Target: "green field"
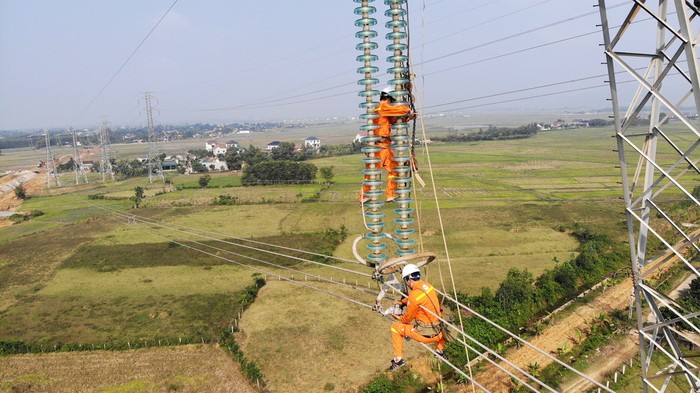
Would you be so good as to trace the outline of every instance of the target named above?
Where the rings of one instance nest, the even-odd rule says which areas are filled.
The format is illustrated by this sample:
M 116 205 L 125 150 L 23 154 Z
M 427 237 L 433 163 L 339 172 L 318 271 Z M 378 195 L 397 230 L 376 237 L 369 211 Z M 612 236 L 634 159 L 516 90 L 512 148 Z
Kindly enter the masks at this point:
M 272 280 L 278 275 L 302 280 L 305 273 L 373 288 L 369 269 L 349 261 L 323 266 L 288 260 L 295 273 L 269 264 L 284 264 L 283 257 L 256 253 L 212 240 L 249 238 L 304 250 L 328 251 L 317 239 L 324 230 L 346 227 L 349 237 L 332 252 L 338 257 L 352 259 L 352 239 L 366 232 L 357 198 L 361 180 L 361 155 L 313 160 L 318 167 L 333 167 L 334 184 L 326 190 L 322 184 L 280 186 L 240 187 L 239 173 L 214 173 L 210 188 L 196 189 L 198 175 L 167 174 L 176 191 L 144 178 L 103 182 L 91 178 L 90 184 L 38 192 L 25 201 L 21 211 L 40 210 L 46 214 L 23 223 L 0 228 L 0 339 L 50 344 L 58 342 L 95 343 L 180 337 L 213 337 L 232 324 L 238 312 L 241 291 L 253 282 L 254 272 Z M 429 267 L 428 280 L 450 284 L 449 269 L 458 291 L 477 295 L 483 286 L 496 289 L 510 268 L 529 269 L 535 276 L 574 255 L 578 244 L 565 230 L 579 223 L 622 240 L 626 233 L 611 129 L 546 132 L 526 140 L 449 144 L 434 143 L 416 150 L 426 187 L 415 191 L 419 250 L 436 252 L 439 262 Z M 387 358 L 371 364 L 369 375 L 389 359 L 387 324 L 366 309 L 283 281 L 263 290 L 244 321 L 245 352 L 260 363 L 280 392 L 288 389 L 277 358 L 280 353 L 290 353 L 308 337 L 337 344 L 336 352 L 317 353 L 311 358 L 330 364 L 336 355 L 353 364 L 362 364 L 362 334 L 378 331 L 376 356 Z M 128 199 L 137 185 L 145 188 L 147 197 L 137 210 Z M 369 376 L 339 376 L 337 388 L 351 388 Z M 220 194 L 236 197 L 240 204 L 228 206 L 211 205 Z M 290 374 L 305 375 L 304 362 L 288 364 Z M 351 293 L 361 302 L 372 303 L 372 295 Z M 319 202 L 302 203 L 302 199 L 320 192 Z M 340 292 L 345 290 L 330 284 L 320 284 L 325 291 Z M 292 312 L 305 304 L 313 304 L 312 312 Z M 392 231 L 392 212 L 387 208 L 387 231 Z M 20 161 L 3 151 L 3 161 Z M 181 246 L 185 244 L 204 250 L 206 254 Z M 63 184 L 71 184 L 71 175 L 65 174 Z M 138 218 L 128 224 L 128 214 Z M 106 199 L 87 199 L 98 194 Z M 311 342 L 303 345 L 317 351 Z

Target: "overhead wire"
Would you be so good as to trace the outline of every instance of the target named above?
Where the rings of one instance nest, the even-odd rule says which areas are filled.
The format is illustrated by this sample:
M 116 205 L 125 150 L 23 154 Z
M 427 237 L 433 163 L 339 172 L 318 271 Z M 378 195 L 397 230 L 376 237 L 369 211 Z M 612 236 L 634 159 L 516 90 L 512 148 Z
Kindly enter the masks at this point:
M 170 12 L 179 0 L 175 0 L 142 40 L 121 65 L 106 83 L 86 106 L 79 113 L 76 118 L 80 117 L 102 94 L 107 88 L 121 72 L 147 40 L 165 18 Z
M 321 276 L 312 274 L 293 268 L 276 264 L 262 259 L 243 254 L 197 241 L 193 240 L 189 240 L 189 242 L 213 249 L 217 251 L 241 257 L 280 269 L 298 273 L 303 276 L 312 277 L 316 279 L 327 283 L 340 285 L 363 293 L 375 295 L 375 292 L 370 292 L 361 287 L 328 279 Z M 150 234 L 157 237 L 190 249 L 248 268 L 255 270 L 290 281 L 296 282 L 296 280 L 282 276 L 278 273 L 269 271 L 247 264 L 201 249 L 180 241 L 174 240 L 166 236 L 156 234 L 151 232 Z M 152 220 L 148 220 L 132 214 L 125 213 L 110 209 L 106 209 L 113 215 L 124 219 L 120 222 L 130 225 L 129 220 L 138 221 L 145 224 L 157 226 L 160 228 L 191 234 L 191 233 L 163 225 L 156 225 Z M 290 255 L 278 254 L 291 259 L 295 259 L 310 263 L 317 263 L 316 261 L 308 260 Z M 346 298 L 354 303 L 370 308 L 374 306 L 359 302 L 353 299 Z M 332 269 L 338 267 L 330 265 L 323 265 Z M 208 238 L 209 240 L 220 241 L 220 239 L 212 238 Z M 95 207 L 103 209 L 103 207 L 93 203 Z M 340 270 L 353 272 L 345 269 Z M 262 248 L 260 251 L 266 252 Z M 313 286 L 306 285 L 308 288 Z M 354 272 L 360 274 L 360 272 Z
M 481 104 L 467 106 L 445 110 L 448 112 L 458 111 L 461 110 L 487 106 L 520 101 L 525 100 L 552 96 L 569 93 L 595 89 L 602 88 L 607 86 L 603 84 L 599 85 L 580 88 L 566 90 L 522 97 Z M 626 80 L 628 81 L 617 82 L 618 85 L 628 83 L 635 82 L 635 80 Z
M 543 0 L 538 3 L 518 9 L 508 13 L 506 13 L 494 18 L 482 21 L 478 23 L 459 30 L 443 36 L 439 37 L 425 43 L 428 44 L 441 40 L 470 30 L 499 20 L 528 10 L 532 8 L 536 7 L 542 4 L 552 1 L 553 0 Z
M 479 318 L 513 339 L 544 356 L 563 367 L 594 384 L 606 391 L 613 392 L 612 390 L 579 371 L 568 364 L 555 357 L 524 339 L 502 327 L 495 322 L 473 309 L 459 302 L 457 299 L 453 298 L 447 293 L 440 293 L 450 300 L 459 308 Z
M 116 76 L 116 73 L 105 86 L 95 98 L 88 106 L 89 107 L 99 96 L 109 84 Z M 206 251 L 198 250 L 198 251 L 206 253 L 209 255 L 219 258 L 223 258 L 215 254 L 211 253 L 207 253 Z M 117 73 L 118 74 L 122 67 L 123 68 L 126 64 L 126 62 L 125 62 Z M 550 93 L 553 94 L 561 94 L 565 92 L 558 92 L 556 93 Z M 570 90 L 573 91 L 578 91 L 582 89 L 576 89 L 574 90 Z M 178 0 L 176 0 L 171 7 L 174 6 L 177 1 Z M 428 62 L 432 61 L 439 60 L 437 59 L 433 59 Z M 212 240 L 216 240 L 219 241 L 221 240 L 212 238 Z M 182 244 L 180 245 L 184 245 L 185 247 L 189 247 L 186 245 Z M 566 82 L 563 83 L 572 83 L 568 81 Z M 135 50 L 132 54 L 133 57 L 133 55 L 136 51 Z M 329 267 L 328 265 L 324 265 L 324 266 Z M 532 96 L 535 97 L 540 97 L 538 96 Z M 127 63 L 128 61 L 130 59 L 127 59 Z M 276 100 L 274 101 L 280 101 L 278 100 L 280 99 Z M 362 304 L 362 305 L 367 306 L 367 305 Z M 466 50 L 470 50 L 472 49 L 468 49 Z M 587 89 L 589 88 L 585 88 L 583 89 Z M 541 96 L 545 96 L 547 95 L 543 95 Z M 453 110 L 457 110 L 459 109 L 455 109 Z M 165 16 L 164 14 L 163 19 Z M 323 255 L 326 257 L 328 256 Z M 160 22 L 161 21 L 157 22 L 160 23 Z M 153 31 L 152 29 L 151 33 Z M 139 48 L 135 49 L 138 50 L 138 49 Z M 455 300 L 454 300 L 455 302 L 457 301 Z M 167 11 L 166 14 L 167 16 Z M 509 101 L 504 101 L 507 102 Z M 197 243 L 199 242 L 194 242 Z M 147 36 L 146 38 L 148 38 Z M 462 100 L 461 102 L 463 102 Z M 446 103 L 445 105 L 447 105 Z M 359 302 L 358 304 L 360 304 Z M 161 19 L 162 21 L 162 18 Z M 157 28 L 157 25 L 156 26 Z M 155 30 L 155 27 L 154 28 Z M 150 36 L 150 33 L 149 34 Z M 144 40 L 145 42 L 145 39 Z M 143 45 L 143 42 L 142 43 Z M 140 48 L 140 45 L 139 46 Z M 131 56 L 130 57 L 131 59 Z M 444 234 L 444 231 L 443 232 Z
M 261 259 L 248 256 L 196 241 L 184 242 L 149 231 L 150 235 L 191 250 L 253 270 L 271 276 L 277 277 L 281 280 L 305 287 L 347 301 L 365 308 L 373 309 L 372 305 L 341 294 L 333 291 L 302 282 L 256 266 L 237 261 L 192 245 L 195 244 L 221 252 L 242 257 L 277 268 L 279 268 L 315 278 L 319 281 L 323 281 L 329 284 L 341 285 L 349 289 L 357 290 L 367 294 L 374 294 L 356 286 L 327 279 L 292 268 L 278 265 Z M 92 203 L 95 207 L 109 211 L 113 216 L 121 218 L 119 222 L 131 225 L 128 220 L 134 220 L 149 225 L 154 225 L 153 219 L 145 218 L 111 209 L 107 209 L 100 205 Z M 460 374 L 485 391 L 489 391 L 471 376 L 465 373 L 446 359 L 438 357 L 438 359 L 447 364 Z M 521 381 L 525 386 L 530 386 L 517 375 L 491 360 L 487 359 L 492 364 L 517 380 Z M 506 359 L 501 359 L 533 380 L 538 381 L 536 377 L 512 364 Z M 161 224 L 156 226 L 160 228 L 189 233 L 184 231 Z M 470 337 L 457 327 L 446 321 L 454 329 L 466 337 Z M 487 347 L 476 340 L 469 338 L 484 350 L 489 351 Z M 464 342 L 468 348 L 478 353 L 478 349 Z M 432 349 L 423 344 L 433 354 L 437 355 Z M 500 357 L 500 355 L 494 353 L 494 357 Z M 295 257 L 288 255 L 282 255 L 291 258 Z M 533 392 L 538 390 L 530 387 Z M 209 238 L 215 241 L 221 239 Z
M 268 275 L 277 277 L 282 280 L 330 295 L 366 308 L 373 309 L 372 305 L 327 289 L 317 287 L 255 266 L 237 261 L 192 245 L 194 244 L 221 252 L 241 257 L 273 267 L 293 272 L 305 276 L 312 277 L 329 284 L 341 285 L 349 289 L 358 290 L 365 294 L 375 294 L 355 286 L 326 279 L 320 276 L 304 272 L 300 270 L 280 265 L 257 258 L 200 242 L 191 240 L 187 242 L 179 241 L 172 238 L 151 232 L 150 235 L 198 252 Z M 459 339 L 468 349 L 478 353 L 486 352 L 499 359 L 543 386 L 547 386 L 535 376 L 518 367 L 518 366 L 499 355 L 489 348 L 464 332 L 463 328 L 458 327 L 443 318 L 433 314 L 456 331 L 477 345 L 480 349 L 475 348 L 463 340 Z M 127 223 L 130 218 L 145 224 L 152 225 L 162 228 L 192 234 L 189 232 L 155 223 L 151 219 L 117 211 L 112 209 L 104 209 L 123 219 L 121 223 Z M 533 391 L 539 391 L 530 386 L 518 376 L 485 356 L 487 361 L 527 386 Z M 476 381 L 471 374 L 467 375 L 445 359 L 440 359 L 475 384 L 486 391 L 489 391 Z M 471 312 L 469 308 L 451 298 L 442 291 L 441 294 L 453 302 L 460 308 L 465 308 Z M 301 259 L 290 255 L 275 254 L 294 259 Z M 220 240 L 215 238 L 208 238 L 215 241 Z M 97 207 L 103 209 L 103 206 L 95 205 Z M 494 324 L 494 322 L 487 320 L 490 324 Z M 307 259 L 306 262 L 314 262 Z M 431 314 L 430 310 L 424 309 Z
M 348 95 L 354 93 L 354 91 L 349 91 L 337 94 L 327 95 L 310 99 L 287 102 L 288 100 L 302 97 L 309 96 L 347 86 L 353 85 L 354 83 L 347 82 L 328 88 L 320 89 L 309 92 L 286 97 L 279 97 L 272 100 L 260 101 L 256 103 L 249 103 L 237 105 L 212 108 L 186 109 L 182 108 L 179 110 L 187 110 L 195 112 L 211 112 L 236 110 L 263 109 L 273 107 L 325 100 L 331 98 Z M 590 12 L 581 14 L 532 29 L 527 30 L 491 41 L 423 61 L 417 65 L 422 65 L 458 54 L 492 45 L 527 34 L 565 23 L 597 13 L 598 12 Z M 427 75 L 434 75 L 443 72 L 449 71 L 455 68 L 463 67 L 501 58 L 508 56 L 525 52 L 583 37 L 599 33 L 599 31 L 593 31 L 565 38 L 534 46 L 524 49 L 520 49 L 486 59 L 475 61 L 426 74 Z M 622 3 L 608 7 L 610 9 L 622 6 L 626 3 Z M 271 105 L 273 102 L 278 104 Z M 426 45 L 425 41 L 422 45 Z M 337 75 L 344 74 L 344 72 Z
M 165 229 L 167 229 L 203 238 L 207 240 L 219 242 L 273 255 L 286 257 L 300 261 L 346 272 L 367 277 L 372 275 L 354 270 L 326 264 L 308 259 L 294 256 L 260 248 L 254 247 L 240 243 L 236 243 L 226 240 L 206 235 L 207 233 L 225 236 L 227 235 L 205 231 L 201 231 L 206 234 L 198 233 L 199 230 L 184 226 L 171 226 L 163 224 L 157 220 L 119 212 L 118 210 L 103 208 L 117 214 L 123 214 L 136 219 L 142 222 Z M 246 240 L 254 243 L 307 254 L 341 261 L 350 263 L 359 264 L 357 261 L 316 253 L 299 249 L 295 249 L 258 241 Z M 96 207 L 103 207 L 95 204 Z M 241 240 L 235 237 L 232 239 Z

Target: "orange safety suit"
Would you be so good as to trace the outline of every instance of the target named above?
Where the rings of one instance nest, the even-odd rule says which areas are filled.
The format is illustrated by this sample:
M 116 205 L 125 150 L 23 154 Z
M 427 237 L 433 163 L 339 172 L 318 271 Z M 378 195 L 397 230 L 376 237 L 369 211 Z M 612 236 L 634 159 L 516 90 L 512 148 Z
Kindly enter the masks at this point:
M 403 105 L 392 105 L 386 100 L 380 101 L 379 106 L 374 110 L 380 115 L 371 121 L 380 127 L 374 131 L 374 135 L 383 138 L 375 144 L 382 148 L 379 154 L 380 161 L 379 166 L 388 171 L 385 194 L 386 198 L 396 197 L 395 192 L 397 186 L 393 179 L 398 175 L 394 170 L 398 164 L 393 160 L 394 156 L 393 152 L 390 146 L 391 142 L 391 125 L 397 122 L 398 117 L 404 116 L 410 113 L 410 107 Z M 360 196 L 361 200 L 365 192 L 369 191 L 370 187 L 365 185 Z M 369 176 L 364 176 L 367 181 Z
M 442 315 L 437 293 L 433 286 L 427 282 L 423 281 L 416 281 L 410 291 L 408 297 L 401 300 L 406 305 L 405 312 L 398 320 L 391 325 L 392 340 L 395 358 L 401 358 L 403 350 L 403 338 L 407 337 L 422 343 L 437 343 L 437 350 L 443 350 L 445 346 L 444 334 L 441 330 L 436 334 L 429 336 L 422 335 L 419 330 L 421 326 L 439 325 L 440 321 L 435 315 L 440 316 Z

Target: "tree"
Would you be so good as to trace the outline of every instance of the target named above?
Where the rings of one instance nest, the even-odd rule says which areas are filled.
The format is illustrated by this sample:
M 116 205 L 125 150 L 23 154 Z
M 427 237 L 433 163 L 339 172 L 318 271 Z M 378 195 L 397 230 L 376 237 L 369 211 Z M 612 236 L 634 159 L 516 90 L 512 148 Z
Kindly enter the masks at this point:
M 270 156 L 272 160 L 283 161 L 294 161 L 294 152 L 295 144 L 288 142 L 281 142 L 278 147 L 270 151 Z
M 206 172 L 208 172 L 208 170 L 206 166 L 202 164 L 199 160 L 194 160 L 192 163 L 192 170 L 199 173 Z
M 131 198 L 134 202 L 136 208 L 139 208 L 141 202 L 145 195 L 144 193 L 144 189 L 142 187 L 138 186 L 134 188 L 134 196 Z
M 201 176 L 198 181 L 199 184 L 201 188 L 205 188 L 209 183 L 211 180 L 211 176 L 208 174 Z
M 214 156 L 213 152 L 209 151 L 205 149 L 194 149 L 188 151 L 188 154 L 192 154 L 193 155 L 199 159 L 208 157 L 212 157 Z
M 323 178 L 326 183 L 330 183 L 333 177 L 334 177 L 333 170 L 333 166 L 329 167 L 322 167 L 319 169 L 321 177 Z
M 26 191 L 22 184 L 18 185 L 14 188 L 14 192 L 16 197 L 23 200 L 26 199 Z
M 247 149 L 241 153 L 241 160 L 246 163 L 247 166 L 254 166 L 262 162 L 269 160 L 269 156 L 262 150 L 251 145 Z
M 253 166 L 246 167 L 243 175 L 241 179 L 242 184 L 246 186 L 265 184 L 290 183 L 309 183 L 314 180 L 317 170 L 316 166 L 309 163 L 285 161 L 266 161 Z
M 77 165 L 77 164 L 73 158 L 74 157 L 70 157 L 70 159 L 64 164 L 59 164 L 57 167 L 58 172 L 63 172 L 67 171 L 74 170 Z
M 227 149 L 224 159 L 226 161 L 227 167 L 231 170 L 239 170 L 242 168 L 243 160 L 242 155 L 242 151 L 234 147 L 231 147 Z

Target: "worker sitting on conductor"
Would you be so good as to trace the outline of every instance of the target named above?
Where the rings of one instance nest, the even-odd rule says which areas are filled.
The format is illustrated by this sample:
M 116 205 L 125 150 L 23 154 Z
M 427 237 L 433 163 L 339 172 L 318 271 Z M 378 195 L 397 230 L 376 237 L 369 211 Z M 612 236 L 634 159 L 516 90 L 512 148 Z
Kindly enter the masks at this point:
M 395 370 L 403 366 L 407 362 L 402 358 L 403 352 L 403 338 L 410 338 L 422 343 L 437 343 L 436 353 L 440 356 L 444 357 L 445 340 L 441 322 L 442 311 L 435 288 L 430 283 L 421 280 L 421 274 L 419 268 L 413 264 L 408 264 L 403 267 L 401 274 L 408 291 L 408 297 L 395 301 L 395 305 L 405 305 L 405 312 L 401 315 L 392 314 L 398 320 L 391 325 L 391 331 L 394 354 L 389 371 Z

